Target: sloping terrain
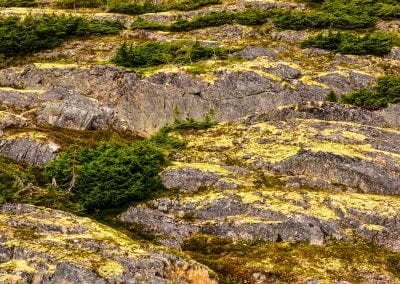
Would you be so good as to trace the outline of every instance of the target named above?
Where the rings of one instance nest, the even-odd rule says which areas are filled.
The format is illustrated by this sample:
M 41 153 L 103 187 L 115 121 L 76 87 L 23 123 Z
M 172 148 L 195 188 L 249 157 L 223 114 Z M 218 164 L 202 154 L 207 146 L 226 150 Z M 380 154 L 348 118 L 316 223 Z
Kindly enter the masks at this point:
M 398 1 L 340 0 L 309 1 L 281 0 L 122 1 L 82 0 L 0 0 L 0 283 L 363 283 L 400 283 L 400 5 Z

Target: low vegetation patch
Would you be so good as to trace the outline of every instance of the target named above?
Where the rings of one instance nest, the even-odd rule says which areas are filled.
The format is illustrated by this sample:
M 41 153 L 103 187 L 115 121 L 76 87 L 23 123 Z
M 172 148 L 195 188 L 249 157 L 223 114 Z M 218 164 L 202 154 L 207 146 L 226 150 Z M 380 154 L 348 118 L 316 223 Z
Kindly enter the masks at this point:
M 301 283 L 311 278 L 315 278 L 319 281 L 329 283 L 334 282 L 338 279 L 344 280 L 354 283 L 361 283 L 366 281 L 362 278 L 363 274 L 372 272 L 388 274 L 400 278 L 400 268 L 398 264 L 400 260 L 400 254 L 395 253 L 363 241 L 336 242 L 332 240 L 323 246 L 317 246 L 306 243 L 288 243 L 284 242 L 276 243 L 258 240 L 252 241 L 234 241 L 230 239 L 204 235 L 200 235 L 186 241 L 184 245 L 183 250 L 196 260 L 206 265 L 218 273 L 221 283 L 252 283 L 254 272 L 264 276 L 271 282 L 294 283 Z
M 106 4 L 106 0 L 58 0 L 55 2 L 55 6 L 61 8 L 67 9 L 84 8 L 95 8 L 100 7 Z
M 220 26 L 226 24 L 257 25 L 261 25 L 269 21 L 273 22 L 276 27 L 283 29 L 287 29 L 298 30 L 310 28 L 315 28 L 319 29 L 323 28 L 350 29 L 362 29 L 373 28 L 379 18 L 386 19 L 396 19 L 400 17 L 400 5 L 397 1 L 387 0 L 382 1 L 362 0 L 329 0 L 325 1 L 309 1 L 314 9 L 307 11 L 295 11 L 280 9 L 272 9 L 267 11 L 254 9 L 250 9 L 240 12 L 232 12 L 226 11 L 218 12 L 214 12 L 199 16 L 189 20 L 179 19 L 170 25 L 160 24 L 142 19 L 138 19 L 132 25 L 132 29 L 148 29 L 178 32 L 204 28 Z
M 23 19 L 16 17 L 11 17 L 0 19 L 0 56 L 8 57 L 19 56 L 45 49 L 53 48 L 58 46 L 66 39 L 73 36 L 82 37 L 93 35 L 113 34 L 119 32 L 123 27 L 122 23 L 114 21 L 90 19 L 86 19 L 82 17 L 46 15 L 38 18 L 29 16 Z
M 361 36 L 351 32 L 331 32 L 327 33 L 321 33 L 309 38 L 302 43 L 303 48 L 313 47 L 331 50 L 343 54 L 366 55 L 384 55 L 390 52 L 395 43 L 396 39 L 393 35 L 380 32 L 371 33 Z
M 80 213 L 82 209 L 81 205 L 71 201 L 71 194 L 66 191 L 60 191 L 50 186 L 45 189 L 40 187 L 45 187 L 46 181 L 42 169 L 39 168 L 20 165 L 11 160 L 1 157 L 0 158 L 0 204 L 7 202 L 29 203 L 30 204 L 63 210 L 75 213 Z
M 374 90 L 360 89 L 362 90 L 355 91 L 345 95 L 342 98 L 342 102 L 373 110 L 382 108 L 386 107 L 390 103 L 400 103 L 400 76 L 384 76 L 379 78 L 378 78 L 376 86 Z
M 42 168 L 24 166 L 7 159 L 0 157 L 0 204 L 6 202 L 19 202 L 59 209 L 78 214 L 91 214 L 100 218 L 106 216 L 115 214 L 130 204 L 146 200 L 153 197 L 164 189 L 159 177 L 159 173 L 168 163 L 167 155 L 171 151 L 185 147 L 186 143 L 174 136 L 172 132 L 191 129 L 203 129 L 216 125 L 211 111 L 204 119 L 199 121 L 189 118 L 181 119 L 177 116 L 174 123 L 164 128 L 148 139 L 132 139 L 108 132 L 81 132 L 70 130 L 61 131 L 54 139 L 64 140 L 73 145 L 68 148 L 59 156 Z M 41 131 L 54 135 L 54 129 L 42 129 Z M 97 139 L 104 142 L 93 141 Z
M 138 18 L 135 22 L 133 22 L 131 27 L 134 29 L 140 29 L 161 30 L 177 32 L 183 31 L 187 31 L 209 27 L 215 27 L 220 26 L 226 24 L 233 24 L 235 23 L 243 25 L 260 25 L 266 23 L 269 19 L 273 11 L 247 10 L 243 12 L 231 12 L 227 11 L 219 12 L 214 12 L 210 13 L 200 16 L 194 18 L 190 20 L 179 19 L 175 22 L 169 25 L 158 24 L 150 21 L 148 21 L 142 18 Z
M 0 7 L 34 7 L 38 6 L 38 1 L 36 0 L 0 0 Z
M 143 2 L 137 1 L 128 2 L 119 0 L 111 1 L 109 11 L 112 12 L 128 14 L 134 15 L 138 15 L 147 13 L 151 13 L 162 12 L 171 10 L 188 11 L 198 9 L 207 6 L 211 5 L 220 4 L 222 0 L 192 0 L 174 1 L 170 1 L 158 4 L 156 1 L 147 0 Z
M 134 68 L 137 67 L 148 67 L 171 63 L 184 64 L 195 62 L 212 58 L 221 59 L 226 59 L 231 52 L 230 49 L 219 47 L 211 47 L 203 46 L 198 42 L 179 41 L 181 42 L 149 42 L 139 45 L 129 45 L 123 44 L 118 50 L 112 61 L 114 63 L 121 66 Z

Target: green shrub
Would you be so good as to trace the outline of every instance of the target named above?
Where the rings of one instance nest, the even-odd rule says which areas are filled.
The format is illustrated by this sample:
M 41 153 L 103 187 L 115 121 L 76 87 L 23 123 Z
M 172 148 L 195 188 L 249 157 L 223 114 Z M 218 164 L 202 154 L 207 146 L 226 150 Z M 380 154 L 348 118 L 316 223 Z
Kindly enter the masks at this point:
M 95 149 L 71 149 L 54 160 L 46 166 L 46 175 L 49 181 L 55 179 L 59 188 L 73 192 L 75 202 L 80 203 L 88 212 L 98 209 L 115 208 L 146 199 L 163 187 L 159 179 L 158 174 L 166 162 L 163 152 L 151 142 L 147 141 L 142 141 L 129 146 L 122 146 L 111 143 L 107 143 Z
M 269 20 L 270 16 L 273 12 L 271 11 L 263 11 L 250 9 L 243 12 L 230 12 L 226 11 L 209 13 L 201 16 L 196 17 L 190 20 L 179 19 L 175 22 L 169 25 L 159 24 L 141 19 L 136 20 L 132 25 L 132 29 L 145 29 L 162 30 L 178 32 L 183 31 L 187 31 L 209 27 L 215 27 L 227 24 L 231 24 L 235 23 L 243 25 L 260 25 L 265 23 Z
M 222 2 L 219 0 L 190 0 L 176 1 L 159 4 L 155 4 L 154 1 L 150 1 L 148 0 L 141 3 L 139 2 L 126 2 L 118 0 L 115 0 L 110 3 L 109 11 L 112 12 L 129 14 L 134 15 L 138 15 L 146 13 L 151 13 L 162 12 L 172 10 L 188 11 L 198 9 L 210 5 L 220 4 Z
M 7 56 L 17 56 L 45 49 L 53 48 L 62 43 L 62 41 L 71 36 L 78 36 L 82 37 L 92 35 L 111 34 L 119 32 L 124 26 L 119 22 L 103 20 L 87 19 L 81 17 L 46 15 L 38 18 L 30 17 L 23 18 L 23 20 L 17 17 L 11 17 L 0 19 L 0 54 Z
M 38 4 L 37 0 L 0 0 L 0 7 L 34 7 L 38 6 Z
M 321 33 L 315 36 L 310 37 L 302 43 L 302 48 L 312 47 L 321 48 L 335 51 L 339 53 L 346 54 L 364 55 L 368 54 L 375 55 L 384 55 L 390 52 L 394 44 L 395 39 L 392 35 L 379 32 L 371 33 L 360 36 L 354 33 L 348 32 L 338 32 L 336 33 L 330 32 L 327 34 Z
M 181 42 L 174 42 L 170 43 L 166 42 L 148 42 L 140 45 L 132 46 L 134 45 L 128 46 L 124 44 L 119 48 L 115 56 L 113 57 L 112 62 L 118 65 L 129 67 L 147 67 L 170 63 L 189 63 L 211 58 L 213 57 L 220 58 L 227 58 L 231 50 L 220 47 L 209 47 L 201 46 L 199 42 L 179 41 Z
M 103 6 L 105 4 L 106 0 L 57 0 L 55 3 L 56 7 L 65 8 L 70 8 L 68 9 L 75 8 L 95 8 Z
M 26 203 L 35 205 L 64 210 L 75 213 L 81 213 L 82 209 L 80 205 L 71 201 L 69 193 L 63 190 L 58 190 L 50 186 L 46 188 L 42 170 L 38 168 L 20 165 L 11 160 L 1 157 L 0 158 L 0 204 L 6 202 Z
M 373 110 L 382 108 L 386 107 L 390 103 L 396 103 L 400 102 L 400 76 L 385 76 L 378 78 L 377 83 L 375 90 L 369 90 L 363 89 L 356 91 L 347 94 L 342 97 L 342 102 Z
M 334 91 L 330 91 L 327 96 L 326 99 L 326 101 L 331 102 L 337 102 L 338 100 L 336 93 Z
M 140 21 L 133 23 L 132 28 L 138 28 L 153 29 L 175 31 L 188 31 L 208 27 L 214 27 L 226 24 L 260 25 L 265 23 L 271 19 L 277 28 L 298 30 L 312 28 L 363 29 L 374 27 L 378 18 L 388 19 L 399 18 L 400 12 L 400 6 L 398 2 L 389 0 L 380 1 L 370 0 L 327 0 L 325 1 L 310 1 L 315 9 L 307 11 L 296 11 L 277 9 L 265 11 L 251 9 L 241 12 L 231 12 L 227 11 L 215 12 L 196 17 L 190 20 L 184 20 L 180 19 L 170 25 L 164 25 L 151 22 L 146 22 Z
M 359 13 L 354 15 L 350 14 L 339 14 L 321 11 L 303 12 L 305 11 L 278 11 L 273 18 L 274 23 L 277 28 L 299 30 L 309 28 L 328 28 L 351 29 L 356 29 L 374 27 L 377 18 L 365 14 Z

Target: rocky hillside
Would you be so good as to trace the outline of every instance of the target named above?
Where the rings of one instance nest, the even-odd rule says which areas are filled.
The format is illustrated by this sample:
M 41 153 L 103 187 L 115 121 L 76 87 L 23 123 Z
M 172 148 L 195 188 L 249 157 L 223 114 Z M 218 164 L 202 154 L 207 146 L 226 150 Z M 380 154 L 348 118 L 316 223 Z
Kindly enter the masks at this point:
M 395 0 L 374 1 L 364 0 L 162 0 L 155 1 L 120 0 L 0 0 L 0 283 L 374 283 L 400 283 L 400 3 Z

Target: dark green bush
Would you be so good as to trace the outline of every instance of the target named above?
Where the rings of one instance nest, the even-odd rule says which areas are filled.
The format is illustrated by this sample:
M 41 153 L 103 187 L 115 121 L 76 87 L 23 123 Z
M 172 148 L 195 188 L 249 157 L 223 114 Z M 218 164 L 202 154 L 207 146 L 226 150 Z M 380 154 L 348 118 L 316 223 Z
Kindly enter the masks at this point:
M 273 18 L 273 22 L 277 28 L 299 30 L 309 28 L 328 28 L 351 29 L 356 29 L 374 27 L 376 20 L 376 18 L 369 15 L 361 13 L 355 14 L 347 14 L 343 13 L 339 14 L 321 11 L 314 12 L 292 11 L 278 11 Z
M 86 19 L 81 17 L 46 15 L 38 18 L 30 17 L 23 18 L 23 20 L 17 17 L 11 17 L 0 19 L 0 55 L 9 56 L 17 56 L 45 49 L 53 48 L 62 43 L 62 41 L 71 36 L 78 36 L 82 37 L 97 34 L 110 34 L 119 32 L 124 26 L 119 22 L 102 20 Z
M 158 174 L 166 162 L 163 152 L 153 143 L 147 141 L 142 141 L 129 146 L 123 146 L 111 143 L 107 143 L 95 149 L 71 149 L 57 158 L 46 166 L 46 175 L 49 181 L 55 179 L 60 189 L 71 191 L 74 195 L 73 199 L 84 207 L 88 211 L 92 211 L 96 209 L 115 208 L 134 202 L 140 201 L 148 198 L 155 192 L 163 187 L 159 179 Z
M 360 36 L 354 33 L 348 32 L 338 32 L 334 33 L 330 32 L 327 34 L 321 33 L 315 36 L 310 37 L 302 43 L 302 48 L 312 47 L 332 50 L 339 53 L 346 54 L 364 55 L 368 54 L 375 55 L 384 55 L 390 52 L 390 51 L 394 45 L 394 39 L 392 35 L 378 32 L 368 34 Z
M 326 101 L 331 102 L 337 102 L 338 100 L 336 93 L 334 91 L 330 91 L 327 96 L 326 99 Z
M 117 53 L 111 61 L 116 64 L 127 67 L 144 67 L 155 66 L 168 63 L 188 63 L 211 58 L 213 57 L 220 58 L 226 58 L 231 50 L 220 47 L 207 47 L 201 46 L 199 42 L 192 42 L 182 41 L 180 42 L 174 42 L 170 43 L 166 42 L 149 42 L 135 46 L 128 46 L 124 44 L 118 49 Z
M 189 20 L 178 19 L 178 20 L 170 25 L 165 25 L 159 24 L 141 19 L 140 18 L 134 22 L 131 27 L 134 29 L 145 29 L 162 30 L 178 32 L 181 31 L 187 31 L 209 27 L 215 27 L 220 26 L 226 24 L 231 24 L 235 23 L 243 25 L 260 25 L 266 23 L 272 14 L 272 11 L 267 11 L 251 10 L 253 9 L 242 12 L 229 12 L 225 11 L 219 12 L 214 12 L 199 16 Z
M 0 7 L 34 7 L 38 6 L 38 4 L 37 0 L 0 0 Z
M 176 1 L 167 3 L 157 4 L 152 1 L 147 0 L 141 3 L 139 2 L 135 2 L 113 1 L 111 2 L 109 10 L 111 12 L 121 13 L 134 15 L 138 15 L 146 13 L 151 13 L 167 11 L 171 10 L 175 10 L 186 11 L 198 9 L 210 5 L 214 5 L 222 2 L 219 0 L 190 0 Z
M 386 107 L 390 103 L 396 103 L 400 102 L 400 76 L 384 76 L 379 78 L 378 79 L 377 84 L 375 90 L 369 90 L 363 89 L 347 94 L 342 97 L 342 102 L 344 103 L 351 104 L 372 110 Z
M 170 25 L 161 25 L 156 23 L 139 21 L 132 24 L 132 28 L 139 28 L 178 31 L 188 31 L 208 27 L 212 27 L 236 23 L 244 25 L 260 25 L 266 23 L 270 18 L 277 28 L 298 30 L 309 28 L 365 29 L 374 27 L 378 18 L 388 19 L 399 18 L 400 12 L 400 6 L 397 1 L 385 0 L 381 1 L 369 0 L 327 0 L 325 1 L 310 1 L 315 9 L 308 11 L 295 11 L 276 9 L 265 11 L 251 9 L 241 12 L 227 12 L 229 11 L 216 12 L 196 17 L 190 20 L 178 20 Z
M 103 6 L 106 2 L 106 0 L 57 0 L 55 3 L 56 6 L 62 8 L 66 8 L 70 9 L 75 8 L 95 8 Z
M 80 205 L 71 201 L 69 193 L 63 190 L 58 190 L 50 186 L 45 189 L 45 180 L 41 169 L 33 167 L 28 167 L 18 164 L 11 160 L 1 157 L 0 158 L 0 204 L 6 202 L 26 203 L 35 205 L 64 210 L 75 213 L 80 213 L 82 209 Z

